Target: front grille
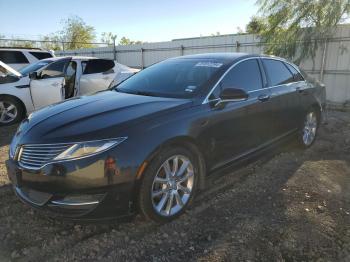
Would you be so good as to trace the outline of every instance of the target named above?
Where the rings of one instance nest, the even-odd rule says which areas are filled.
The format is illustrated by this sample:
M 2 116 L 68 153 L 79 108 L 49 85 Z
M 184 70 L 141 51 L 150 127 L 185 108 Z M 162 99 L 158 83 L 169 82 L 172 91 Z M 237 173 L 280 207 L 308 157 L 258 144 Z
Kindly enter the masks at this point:
M 31 145 L 23 145 L 20 150 L 19 155 L 19 164 L 25 168 L 36 169 L 40 168 L 52 160 L 71 146 L 73 144 L 33 144 Z

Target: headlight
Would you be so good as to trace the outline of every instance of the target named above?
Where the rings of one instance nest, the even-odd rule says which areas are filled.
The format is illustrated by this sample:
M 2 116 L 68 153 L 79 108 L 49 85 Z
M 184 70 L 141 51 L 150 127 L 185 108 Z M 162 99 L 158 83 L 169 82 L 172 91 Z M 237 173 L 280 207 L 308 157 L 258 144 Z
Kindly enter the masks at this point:
M 127 137 L 119 137 L 121 138 L 103 140 L 84 142 L 77 143 L 73 145 L 63 152 L 53 159 L 56 160 L 63 160 L 79 158 L 94 155 L 105 151 L 121 143 L 127 139 Z

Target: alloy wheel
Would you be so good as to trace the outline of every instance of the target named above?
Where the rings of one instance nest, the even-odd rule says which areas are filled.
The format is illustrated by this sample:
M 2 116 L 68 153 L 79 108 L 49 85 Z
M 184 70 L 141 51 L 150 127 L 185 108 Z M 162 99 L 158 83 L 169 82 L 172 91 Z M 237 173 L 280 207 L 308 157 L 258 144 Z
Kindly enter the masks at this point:
M 8 101 L 0 101 L 0 123 L 5 124 L 12 122 L 17 118 L 18 112 L 17 107 L 12 103 Z
M 316 112 L 309 112 L 306 116 L 306 117 L 303 130 L 303 143 L 307 146 L 311 145 L 313 142 L 316 136 L 317 128 L 317 117 L 315 113 Z
M 160 215 L 165 217 L 169 217 L 174 215 L 181 211 L 190 199 L 194 183 L 194 170 L 191 161 L 186 157 L 182 155 L 175 155 L 166 160 L 159 169 L 153 181 L 151 193 L 152 202 L 154 210 Z

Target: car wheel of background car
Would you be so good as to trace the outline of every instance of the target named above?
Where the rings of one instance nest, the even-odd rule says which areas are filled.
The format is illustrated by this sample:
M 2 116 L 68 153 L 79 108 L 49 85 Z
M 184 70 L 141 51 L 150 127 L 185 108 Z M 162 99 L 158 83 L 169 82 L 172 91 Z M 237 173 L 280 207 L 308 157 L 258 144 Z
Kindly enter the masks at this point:
M 176 147 L 163 151 L 151 162 L 146 171 L 141 185 L 139 197 L 139 205 L 141 213 L 148 219 L 163 223 L 171 221 L 182 214 L 187 208 L 194 196 L 198 179 L 198 162 L 191 152 L 183 148 Z
M 309 110 L 305 117 L 302 129 L 299 135 L 298 140 L 300 146 L 304 148 L 310 147 L 314 142 L 316 138 L 319 125 L 319 113 L 315 108 L 311 108 L 313 109 Z
M 16 123 L 23 119 L 24 113 L 25 111 L 23 107 L 19 101 L 14 98 L 3 96 L 5 97 L 0 97 L 0 126 L 11 125 Z

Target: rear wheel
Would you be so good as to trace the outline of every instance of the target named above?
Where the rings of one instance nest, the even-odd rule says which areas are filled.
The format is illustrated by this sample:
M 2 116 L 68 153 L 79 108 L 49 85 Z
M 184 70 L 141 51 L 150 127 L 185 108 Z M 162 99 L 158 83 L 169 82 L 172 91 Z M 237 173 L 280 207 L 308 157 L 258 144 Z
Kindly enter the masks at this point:
M 316 138 L 319 124 L 319 115 L 318 111 L 314 108 L 310 109 L 312 110 L 309 110 L 305 117 L 302 129 L 299 135 L 298 140 L 300 146 L 304 148 L 310 147 L 314 142 Z
M 147 218 L 159 222 L 167 222 L 172 220 L 181 215 L 187 208 L 194 196 L 198 178 L 198 166 L 197 161 L 191 152 L 183 148 L 173 148 L 160 153 L 150 164 L 146 172 L 140 188 L 139 203 L 141 213 Z
M 25 111 L 21 103 L 17 100 L 13 98 L 9 97 L 0 97 L 0 126 L 11 125 L 16 123 L 22 120 L 24 116 Z

